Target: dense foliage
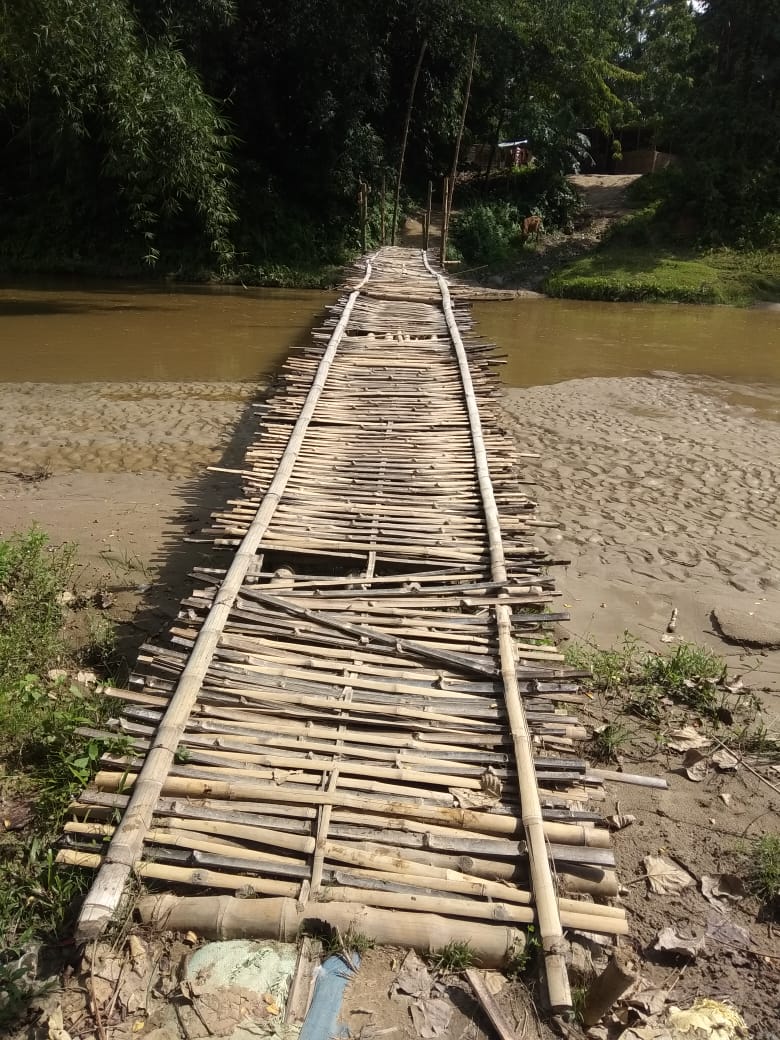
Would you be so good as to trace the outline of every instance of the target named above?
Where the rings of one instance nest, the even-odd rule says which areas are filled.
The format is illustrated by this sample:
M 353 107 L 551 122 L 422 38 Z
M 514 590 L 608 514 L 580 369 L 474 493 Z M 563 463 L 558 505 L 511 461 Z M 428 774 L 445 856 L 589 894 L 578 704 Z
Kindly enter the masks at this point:
M 250 276 L 276 264 L 338 263 L 357 242 L 354 202 L 359 178 L 368 181 L 374 206 L 383 178 L 390 189 L 397 166 L 411 78 L 422 43 L 425 49 L 410 127 L 404 187 L 414 197 L 451 168 L 473 37 L 477 36 L 477 54 L 464 145 L 528 137 L 535 159 L 537 196 L 509 203 L 544 212 L 548 222 L 566 223 L 568 204 L 560 189 L 564 175 L 589 158 L 584 128 L 595 128 L 609 139 L 618 127 L 635 124 L 681 155 L 681 175 L 670 190 L 678 209 L 709 237 L 767 242 L 777 235 L 778 100 L 780 0 L 589 0 L 401 0 L 359 5 L 332 0 L 0 0 L 0 202 L 0 261 L 6 267 L 93 267 L 95 257 L 118 270 L 141 257 L 167 271 L 228 270 Z

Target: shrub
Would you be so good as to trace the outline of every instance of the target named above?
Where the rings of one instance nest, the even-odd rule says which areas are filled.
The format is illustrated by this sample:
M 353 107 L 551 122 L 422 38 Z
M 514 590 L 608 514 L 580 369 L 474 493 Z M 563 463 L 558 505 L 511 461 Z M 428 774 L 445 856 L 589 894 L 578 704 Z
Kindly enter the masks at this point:
M 472 206 L 461 213 L 453 223 L 452 236 L 453 243 L 467 263 L 476 264 L 500 263 L 506 261 L 510 255 L 513 243 L 517 241 L 520 229 L 518 211 L 514 205 L 507 203 L 485 203 Z
M 72 577 L 75 546 L 48 547 L 47 535 L 34 528 L 24 535 L 15 535 L 10 540 L 0 542 L 0 691 L 13 687 L 31 673 L 43 672 L 54 663 L 63 651 L 64 644 L 62 636 L 63 612 L 61 597 Z

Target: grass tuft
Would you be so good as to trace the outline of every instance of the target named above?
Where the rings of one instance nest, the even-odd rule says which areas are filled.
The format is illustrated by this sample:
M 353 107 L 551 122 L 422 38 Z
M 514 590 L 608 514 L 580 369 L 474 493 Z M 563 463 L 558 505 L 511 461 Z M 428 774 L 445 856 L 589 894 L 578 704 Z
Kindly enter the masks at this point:
M 321 941 L 323 955 L 342 954 L 347 955 L 352 952 L 356 952 L 361 955 L 376 945 L 373 938 L 351 928 L 343 935 L 338 928 L 326 928 L 323 933 L 316 936 Z
M 618 760 L 620 749 L 630 741 L 631 734 L 628 729 L 618 723 L 610 723 L 595 730 L 590 742 L 590 752 L 595 760 L 603 762 L 614 762 Z
M 475 964 L 475 952 L 468 942 L 451 941 L 441 948 L 435 951 L 432 955 L 431 963 L 435 970 L 442 973 L 454 973 L 463 971 Z
M 60 595 L 66 590 L 74 570 L 75 547 L 71 545 L 49 546 L 47 536 L 36 528 L 23 535 L 15 535 L 6 541 L 0 541 L 0 692 L 7 691 L 29 674 L 43 671 L 58 662 L 66 650 L 62 632 L 64 616 Z
M 725 678 L 725 665 L 720 657 L 707 649 L 692 643 L 680 643 L 670 655 L 650 654 L 644 658 L 642 666 L 642 679 L 645 684 L 663 690 L 666 694 L 708 716 L 716 715 L 722 701 L 718 686 Z
M 621 643 L 606 650 L 582 644 L 575 644 L 565 649 L 567 664 L 592 671 L 594 687 L 608 694 L 628 691 L 628 705 L 633 714 L 656 721 L 662 716 L 661 698 L 668 697 L 714 720 L 719 719 L 724 694 L 725 664 L 721 658 L 706 648 L 682 641 L 669 655 L 643 649 L 637 638 L 625 631 Z M 619 734 L 610 732 L 606 738 L 608 742 Z
M 748 877 L 750 888 L 768 909 L 775 910 L 780 907 L 780 835 L 766 834 L 755 841 L 750 854 L 749 872 Z

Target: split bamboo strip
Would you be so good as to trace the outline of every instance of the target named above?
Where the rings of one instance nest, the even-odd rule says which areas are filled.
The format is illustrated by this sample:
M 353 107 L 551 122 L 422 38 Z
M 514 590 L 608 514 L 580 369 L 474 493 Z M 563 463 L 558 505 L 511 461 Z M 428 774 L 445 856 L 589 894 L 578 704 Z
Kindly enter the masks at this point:
M 167 797 L 217 797 L 228 800 L 265 799 L 283 804 L 328 805 L 351 809 L 363 815 L 374 814 L 405 818 L 462 830 L 470 830 L 482 835 L 514 836 L 519 826 L 514 816 L 452 807 L 417 804 L 413 801 L 392 801 L 358 797 L 338 791 L 325 792 L 306 789 L 300 791 L 278 785 L 181 777 L 169 774 L 163 783 L 161 793 Z M 541 820 L 542 830 L 549 840 L 595 849 L 606 848 L 606 832 L 572 824 L 558 824 Z M 138 773 L 100 771 L 95 775 L 95 784 L 98 790 L 113 792 L 133 791 Z

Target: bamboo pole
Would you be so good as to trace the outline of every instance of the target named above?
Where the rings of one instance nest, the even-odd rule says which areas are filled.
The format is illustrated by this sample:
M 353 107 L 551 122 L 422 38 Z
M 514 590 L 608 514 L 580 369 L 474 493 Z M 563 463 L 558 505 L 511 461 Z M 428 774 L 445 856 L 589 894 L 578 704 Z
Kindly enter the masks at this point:
M 410 889 L 426 889 L 441 894 L 453 894 L 488 900 L 493 904 L 532 905 L 533 894 L 508 883 L 471 877 L 457 870 L 406 859 L 394 852 L 345 846 L 328 840 L 324 845 L 326 856 L 348 866 L 333 867 L 330 873 L 337 872 L 342 883 L 374 879 Z M 246 861 L 252 871 L 273 874 L 282 868 L 297 864 L 301 871 L 306 870 L 304 860 L 249 849 L 230 840 L 227 835 L 239 837 L 236 826 L 224 825 L 224 835 L 213 827 L 198 829 L 199 821 L 168 819 L 165 827 L 152 827 L 149 832 L 149 841 L 162 846 L 169 845 Z M 588 930 L 610 934 L 627 934 L 626 912 L 622 909 L 563 897 L 560 901 L 560 910 L 589 919 Z M 109 824 L 70 821 L 65 827 L 66 833 L 98 837 L 111 836 L 115 828 Z M 312 885 L 312 899 L 317 886 Z
M 160 793 L 167 797 L 212 797 L 239 801 L 264 799 L 281 804 L 314 806 L 328 805 L 351 809 L 363 814 L 375 814 L 425 822 L 459 830 L 465 829 L 480 835 L 515 838 L 518 825 L 514 816 L 453 807 L 369 798 L 340 791 L 313 791 L 308 786 L 298 789 L 246 781 L 226 780 L 167 775 L 160 786 Z M 540 813 L 540 829 L 544 838 L 546 831 L 550 840 L 562 843 L 584 839 L 576 848 L 604 849 L 601 844 L 590 845 L 591 835 L 598 834 L 597 841 L 601 841 L 600 832 L 573 824 L 544 823 Z M 97 790 L 118 793 L 134 790 L 137 785 L 137 773 L 99 771 L 94 778 Z M 124 817 L 130 813 L 132 798 Z
M 366 239 L 366 223 L 367 201 L 367 185 L 360 179 L 358 191 L 358 206 L 361 234 L 361 251 L 364 256 L 367 250 Z
M 301 905 L 293 899 L 264 899 L 242 900 L 227 896 L 178 898 L 170 895 L 140 899 L 138 907 L 142 921 L 161 930 L 186 931 L 190 929 L 207 938 L 224 939 L 245 937 L 270 938 L 285 942 L 295 942 L 301 929 L 319 922 L 324 922 L 346 934 L 350 931 L 370 936 L 381 944 L 414 948 L 423 953 L 431 953 L 455 941 L 467 941 L 475 952 L 478 963 L 486 967 L 498 967 L 510 960 L 515 950 L 524 944 L 523 932 L 510 927 L 463 920 L 448 920 L 438 915 L 375 909 L 364 905 L 335 902 Z
M 618 948 L 602 973 L 593 983 L 585 998 L 582 1016 L 583 1024 L 587 1027 L 594 1026 L 637 979 L 639 974 L 639 965 L 632 951 Z
M 380 198 L 380 233 L 381 245 L 384 246 L 386 242 L 386 174 L 383 172 L 381 181 Z
M 432 199 L 433 183 L 430 179 L 428 183 L 424 232 L 423 249 L 427 252 L 429 248 L 429 243 L 431 223 L 432 213 Z
M 292 430 L 275 475 L 221 585 L 168 705 L 136 783 L 128 807 L 109 847 L 104 862 L 84 902 L 77 926 L 77 934 L 84 938 L 100 935 L 120 904 L 126 883 L 140 854 L 156 803 L 222 632 L 249 568 L 257 563 L 257 552 L 288 482 L 342 337 L 362 288 L 371 279 L 372 267 L 368 259 L 365 275 L 350 294 L 323 355 L 302 409 Z
M 449 185 L 449 179 L 446 175 L 443 179 L 442 196 L 442 210 L 441 225 L 440 248 L 440 265 L 444 270 L 446 259 L 447 242 L 448 228 L 448 219 L 449 215 L 448 210 L 450 194 Z
M 368 640 L 370 644 L 392 647 L 400 656 L 404 653 L 445 664 L 492 677 L 496 675 L 496 669 L 491 666 L 487 667 L 468 655 L 448 653 L 443 652 L 413 641 L 396 639 L 379 630 L 363 625 L 356 625 L 333 618 L 324 613 L 308 610 L 280 597 L 270 595 L 259 590 L 252 589 L 243 591 L 242 595 L 247 598 L 322 626 L 335 629 L 355 638 L 363 644 Z
M 423 39 L 421 45 L 410 88 L 401 147 L 391 225 L 391 245 L 395 246 L 397 219 L 400 197 L 400 192 L 407 141 L 416 87 L 427 44 L 427 39 Z
M 458 165 L 460 150 L 469 102 L 477 44 L 477 35 L 475 34 L 473 40 L 466 89 L 457 139 L 455 148 L 450 182 L 448 202 L 448 216 L 452 208 Z
M 565 942 L 546 845 L 544 825 L 534 767 L 531 737 L 518 689 L 512 630 L 512 617 L 510 608 L 499 605 L 495 607 L 506 707 L 509 718 L 517 767 L 522 813 L 545 960 L 545 974 L 551 1008 L 571 1013 L 572 999 L 564 952 Z M 492 579 L 498 583 L 507 582 L 507 572 L 499 519 L 482 432 L 482 426 L 465 348 L 453 312 L 446 279 L 429 268 L 427 258 L 423 257 L 426 266 L 439 285 L 445 315 L 460 367 L 473 438 L 475 459 L 484 506 L 490 546 Z

